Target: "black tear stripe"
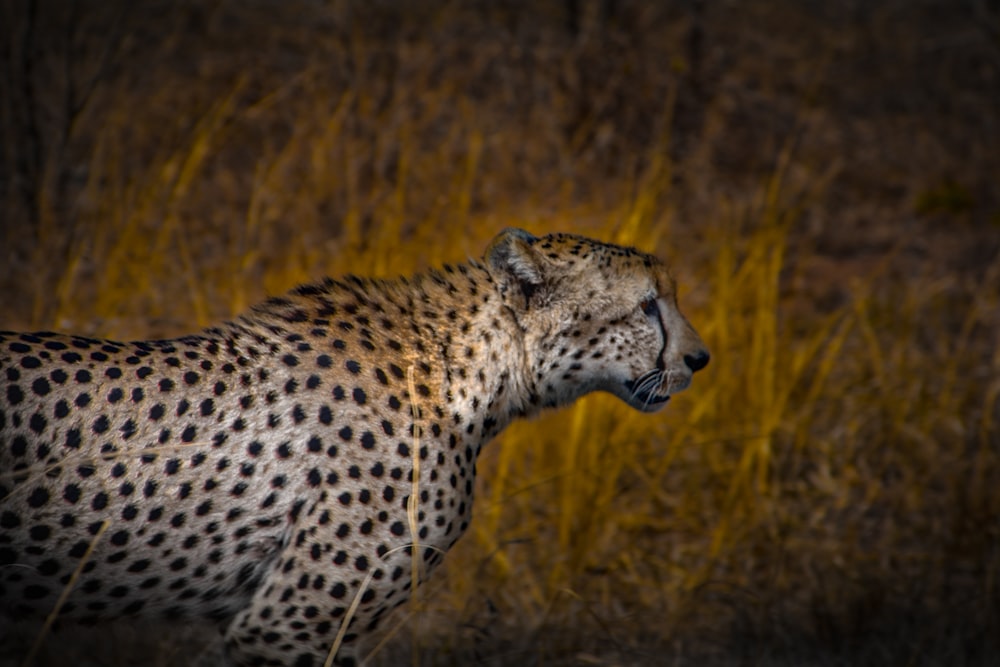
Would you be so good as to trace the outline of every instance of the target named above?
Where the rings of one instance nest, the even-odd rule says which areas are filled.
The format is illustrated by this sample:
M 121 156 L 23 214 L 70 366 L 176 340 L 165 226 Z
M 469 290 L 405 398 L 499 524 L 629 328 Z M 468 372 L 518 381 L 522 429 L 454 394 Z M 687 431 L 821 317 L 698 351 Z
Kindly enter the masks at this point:
M 666 371 L 664 357 L 668 341 L 668 335 L 666 327 L 663 321 L 663 317 L 662 310 L 658 309 L 658 315 L 657 319 L 663 335 L 663 344 L 657 356 L 656 367 L 659 371 Z

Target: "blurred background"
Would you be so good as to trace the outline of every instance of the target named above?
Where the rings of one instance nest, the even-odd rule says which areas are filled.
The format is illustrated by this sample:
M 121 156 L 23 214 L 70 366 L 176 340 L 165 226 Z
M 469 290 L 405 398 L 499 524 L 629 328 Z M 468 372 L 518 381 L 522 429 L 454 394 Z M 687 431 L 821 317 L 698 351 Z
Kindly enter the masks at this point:
M 348 272 L 388 276 L 480 256 L 488 240 L 504 226 L 580 233 L 656 252 L 673 264 L 682 308 L 713 351 L 712 364 L 662 414 L 642 415 L 603 395 L 508 430 L 481 458 L 474 524 L 413 602 L 392 618 L 371 665 L 990 665 L 1000 656 L 1000 3 L 995 0 L 685 0 L 305 1 L 4 0 L 0 10 L 0 329 L 50 329 L 122 339 L 176 336 L 229 317 L 300 282 Z M 50 636 L 43 664 L 184 665 L 212 635 L 156 626 L 154 631 L 116 627 Z M 0 657 L 12 660 L 34 638 L 6 635 Z

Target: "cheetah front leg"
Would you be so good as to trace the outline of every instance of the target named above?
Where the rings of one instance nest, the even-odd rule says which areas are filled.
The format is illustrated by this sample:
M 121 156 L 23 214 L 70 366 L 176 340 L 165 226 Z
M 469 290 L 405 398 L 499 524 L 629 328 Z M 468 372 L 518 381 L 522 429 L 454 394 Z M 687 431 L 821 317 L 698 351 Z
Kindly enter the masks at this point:
M 255 599 L 253 604 L 235 617 L 225 633 L 225 666 L 230 667 L 247 667 L 264 665 L 306 667 L 319 667 L 327 663 L 341 623 L 328 617 L 320 621 L 315 605 L 306 604 L 302 606 L 294 603 L 294 596 L 287 596 L 287 586 L 271 590 L 265 588 Z M 358 626 L 356 618 L 350 624 L 347 632 L 331 663 L 340 667 L 357 667 L 360 663 L 360 638 L 353 630 Z
M 227 663 L 235 667 L 265 665 L 307 667 L 319 667 L 325 664 L 345 619 L 350 618 L 333 664 L 341 666 L 360 665 L 366 640 L 386 612 L 405 601 L 409 585 L 406 569 L 396 562 L 410 559 L 401 553 L 390 559 L 396 567 L 390 571 L 388 563 L 373 554 L 367 556 L 357 551 L 326 550 L 307 540 L 296 540 L 285 548 L 273 571 L 259 586 L 249 606 L 237 615 L 228 627 L 225 636 Z M 358 603 L 351 616 L 350 610 L 356 597 Z

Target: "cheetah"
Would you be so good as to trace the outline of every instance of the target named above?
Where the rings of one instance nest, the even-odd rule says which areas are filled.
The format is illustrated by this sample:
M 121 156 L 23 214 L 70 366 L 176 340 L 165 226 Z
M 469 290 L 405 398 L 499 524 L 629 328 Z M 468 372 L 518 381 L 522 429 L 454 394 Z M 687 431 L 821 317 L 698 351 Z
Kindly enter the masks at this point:
M 659 411 L 710 359 L 704 344 L 677 307 L 675 283 L 660 260 L 637 250 L 569 234 L 535 235 L 509 228 L 490 242 L 483 259 L 394 280 L 345 277 L 301 286 L 225 324 L 177 339 L 123 343 L 55 333 L 0 334 L 0 618 L 44 617 L 56 608 L 60 619 L 99 621 L 127 617 L 170 618 L 219 624 L 226 665 L 321 665 L 337 646 L 336 664 L 358 664 L 362 645 L 386 614 L 409 598 L 413 565 L 425 576 L 466 530 L 471 517 L 476 460 L 483 446 L 515 419 L 569 403 L 588 392 L 607 391 L 644 413 Z

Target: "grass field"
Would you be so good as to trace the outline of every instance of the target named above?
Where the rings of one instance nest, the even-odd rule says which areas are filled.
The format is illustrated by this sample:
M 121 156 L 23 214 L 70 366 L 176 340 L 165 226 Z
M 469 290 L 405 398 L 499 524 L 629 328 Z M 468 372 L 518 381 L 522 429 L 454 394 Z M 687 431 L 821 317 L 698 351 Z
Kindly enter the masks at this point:
M 663 414 L 643 416 L 606 396 L 509 428 L 480 461 L 475 521 L 443 567 L 394 620 L 373 665 L 990 665 L 1000 656 L 1000 77 L 1000 6 L 984 1 L 765 2 L 395 2 L 85 2 L 22 0 L 0 6 L 4 66 L 0 79 L 0 328 L 53 329 L 127 339 L 189 333 L 308 279 L 351 272 L 387 276 L 478 256 L 498 229 L 515 224 L 533 232 L 572 231 L 657 252 L 671 261 L 681 286 L 680 305 L 712 350 L 713 362 Z M 49 639 L 44 664 L 181 665 L 199 648 L 191 633 L 106 628 L 74 642 Z M 8 636 L 0 662 L 25 638 Z

